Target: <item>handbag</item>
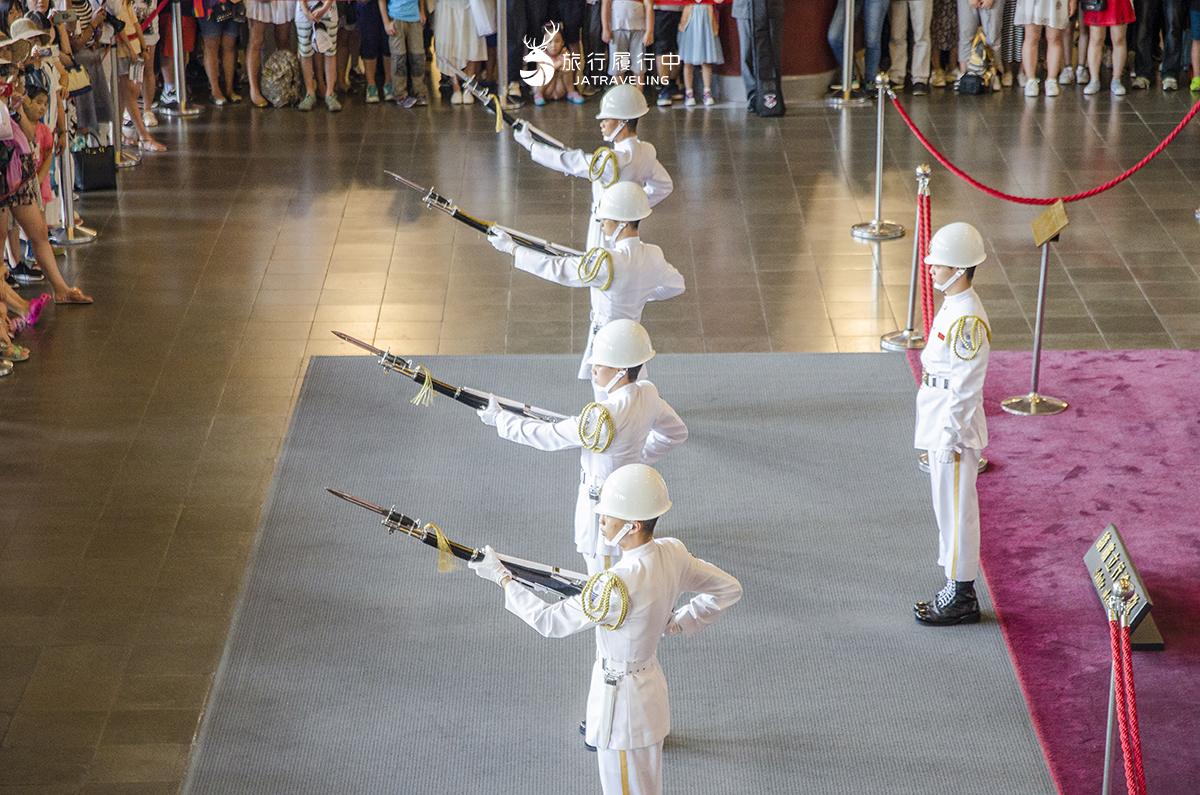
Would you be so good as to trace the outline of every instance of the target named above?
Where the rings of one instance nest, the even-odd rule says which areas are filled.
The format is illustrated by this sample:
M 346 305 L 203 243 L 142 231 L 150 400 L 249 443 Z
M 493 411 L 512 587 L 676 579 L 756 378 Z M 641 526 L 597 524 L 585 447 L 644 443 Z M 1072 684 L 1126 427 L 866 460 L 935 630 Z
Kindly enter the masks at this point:
M 111 145 L 101 146 L 94 133 L 89 133 L 86 144 L 83 148 L 72 152 L 75 169 L 75 188 L 80 191 L 112 190 L 117 187 L 116 172 L 115 147 Z
M 1106 10 L 1107 4 L 1107 0 L 1083 0 L 1083 10 L 1087 12 L 1102 12 Z
M 90 81 L 88 71 L 81 65 L 76 63 L 66 68 L 67 78 L 67 88 L 69 96 L 73 98 L 89 93 L 93 90 Z
M 244 3 L 221 2 L 212 7 L 210 14 L 210 18 L 213 22 L 220 23 L 224 23 L 233 20 L 242 21 L 245 17 L 245 10 Z

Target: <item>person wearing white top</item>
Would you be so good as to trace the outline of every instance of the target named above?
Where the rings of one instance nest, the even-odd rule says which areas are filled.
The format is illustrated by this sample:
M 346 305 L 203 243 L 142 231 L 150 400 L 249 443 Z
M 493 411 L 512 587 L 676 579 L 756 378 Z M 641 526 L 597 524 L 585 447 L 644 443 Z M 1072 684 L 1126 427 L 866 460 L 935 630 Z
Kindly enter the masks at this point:
M 634 464 L 616 470 L 605 482 L 600 503 L 596 507 L 605 538 L 623 550 L 623 558 L 610 569 L 590 578 L 581 595 L 550 604 L 513 580 L 488 546 L 482 560 L 468 565 L 481 577 L 503 586 L 506 608 L 545 637 L 562 638 L 594 627 L 597 648 L 587 703 L 587 742 L 597 748 L 602 791 L 607 795 L 657 795 L 662 792 L 662 742 L 671 729 L 667 682 L 656 655 L 662 637 L 680 634 L 691 636 L 712 624 L 743 596 L 739 580 L 714 565 L 693 556 L 677 538 L 654 538 L 657 521 L 671 506 L 663 478 L 649 466 Z M 680 597 L 687 592 L 697 594 L 677 609 Z
M 619 467 L 632 463 L 653 464 L 687 439 L 687 426 L 649 380 L 639 380 L 641 366 L 654 355 L 647 332 L 638 324 L 626 319 L 607 324 L 597 336 L 591 359 L 595 382 L 607 392 L 604 398 L 586 406 L 580 414 L 555 422 L 542 421 L 500 410 L 493 396 L 479 413 L 484 423 L 495 426 L 499 437 L 545 451 L 580 449 L 580 480 L 576 497 L 574 536 L 577 551 L 584 557 L 589 575 L 608 568 L 621 554 L 619 547 L 606 543 L 599 531 L 593 509 L 605 479 Z
M 642 242 L 638 230 L 639 222 L 651 213 L 647 197 L 640 187 L 632 183 L 619 183 L 605 191 L 596 214 L 601 220 L 602 231 L 608 242 L 593 249 L 583 256 L 552 256 L 524 247 L 518 247 L 509 234 L 500 229 L 493 229 L 488 238 L 497 250 L 514 255 L 515 267 L 539 277 L 565 286 L 590 289 L 591 317 L 585 349 L 578 376 L 582 381 L 592 378 L 589 356 L 596 333 L 611 321 L 621 319 L 640 321 L 646 302 L 668 299 L 684 293 L 685 285 L 682 275 L 666 259 L 660 247 Z M 603 395 L 597 386 L 594 391 L 598 400 Z
M 979 572 L 980 520 L 976 481 L 981 452 L 988 440 L 983 401 L 983 387 L 989 355 L 991 334 L 986 313 L 972 283 L 975 267 L 987 258 L 982 237 L 972 225 L 957 221 L 938 230 L 931 240 L 925 263 L 930 266 L 934 287 L 946 295 L 921 356 L 922 378 L 916 401 L 915 447 L 928 451 L 933 505 L 939 532 L 939 562 L 948 581 L 931 602 L 918 602 L 914 607 L 916 621 L 928 625 L 951 625 L 977 622 L 981 619 L 973 583 Z
M 637 120 L 650 110 L 640 90 L 629 84 L 620 84 L 605 93 L 597 117 L 602 135 L 611 149 L 602 148 L 592 155 L 578 149 L 565 150 L 534 141 L 532 133 L 525 125 L 514 125 L 514 140 L 530 151 L 534 162 L 568 175 L 592 180 L 593 200 L 586 245 L 590 249 L 603 243 L 596 212 L 605 189 L 619 182 L 634 182 L 645 190 L 651 207 L 655 206 L 673 191 L 672 179 L 658 160 L 655 147 L 637 138 Z M 611 156 L 602 153 L 611 151 Z

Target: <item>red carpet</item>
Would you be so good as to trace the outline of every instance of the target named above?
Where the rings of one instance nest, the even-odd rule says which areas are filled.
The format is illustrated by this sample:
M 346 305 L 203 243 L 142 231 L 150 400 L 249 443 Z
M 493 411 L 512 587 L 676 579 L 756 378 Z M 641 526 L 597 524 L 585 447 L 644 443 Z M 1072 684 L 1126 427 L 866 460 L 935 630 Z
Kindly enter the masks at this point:
M 1067 413 L 1048 417 L 1018 417 L 1001 410 L 1001 399 L 1029 392 L 1030 353 L 994 352 L 989 369 L 986 393 L 992 469 L 980 478 L 984 565 L 988 586 L 1051 771 L 1062 795 L 1095 795 L 1100 792 L 1110 669 L 1108 628 L 1081 557 L 1109 521 L 1118 526 L 1154 603 L 1152 614 L 1165 640 L 1165 652 L 1134 652 L 1133 662 L 1147 786 L 1149 795 L 1200 793 L 1200 484 L 1200 352 L 1194 351 L 1052 352 L 1043 355 L 1039 392 L 1069 401 Z M 1125 793 L 1118 744 L 1115 753 L 1113 793 Z

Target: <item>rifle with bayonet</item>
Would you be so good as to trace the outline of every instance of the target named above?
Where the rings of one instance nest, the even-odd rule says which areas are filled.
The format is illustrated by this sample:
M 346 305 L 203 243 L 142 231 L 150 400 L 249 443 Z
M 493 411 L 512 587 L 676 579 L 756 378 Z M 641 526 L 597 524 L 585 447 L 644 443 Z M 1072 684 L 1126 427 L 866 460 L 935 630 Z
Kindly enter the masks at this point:
M 330 493 L 353 504 L 385 517 L 380 523 L 389 529 L 389 535 L 399 531 L 417 539 L 458 559 L 470 562 L 481 560 L 484 555 L 483 549 L 474 549 L 449 540 L 441 530 L 432 524 L 422 526 L 421 522 L 396 511 L 394 506 L 389 510 L 339 490 L 327 488 Z M 498 553 L 497 557 L 514 580 L 537 591 L 566 598 L 580 594 L 588 579 L 587 575 Z
M 476 410 L 487 408 L 490 394 L 466 387 L 457 387 L 433 378 L 425 368 L 415 365 L 412 360 L 406 360 L 339 331 L 332 331 L 334 335 L 379 357 L 380 366 L 411 378 L 423 387 L 451 398 Z M 555 422 L 568 418 L 564 415 L 505 398 L 497 397 L 497 402 L 502 409 L 521 416 L 547 422 Z
M 480 104 L 490 112 L 498 115 L 498 119 L 515 128 L 521 127 L 529 131 L 536 141 L 560 150 L 569 148 L 562 142 L 525 120 L 519 119 L 504 109 L 504 99 L 482 87 L 474 78 L 469 76 L 439 56 L 438 59 L 441 69 L 456 76 L 464 90 L 468 91 L 478 99 Z M 501 131 L 498 123 L 497 132 Z
M 432 187 L 426 188 L 386 169 L 385 173 L 418 192 L 424 194 L 422 200 L 428 208 L 440 210 L 456 220 L 486 235 L 494 229 L 506 232 L 517 245 L 551 256 L 583 256 L 583 252 L 570 248 L 508 228 L 496 223 L 479 219 L 458 209 L 454 202 L 436 193 Z

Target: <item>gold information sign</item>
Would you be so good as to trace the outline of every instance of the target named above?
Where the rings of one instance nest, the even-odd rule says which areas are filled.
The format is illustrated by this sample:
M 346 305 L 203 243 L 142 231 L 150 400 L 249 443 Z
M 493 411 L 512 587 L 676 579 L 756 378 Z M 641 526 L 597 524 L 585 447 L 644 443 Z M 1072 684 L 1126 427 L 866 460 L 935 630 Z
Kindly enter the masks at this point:
M 1058 235 L 1069 224 L 1063 201 L 1060 199 L 1048 208 L 1031 223 L 1035 239 L 1035 244 L 1040 247 Z

